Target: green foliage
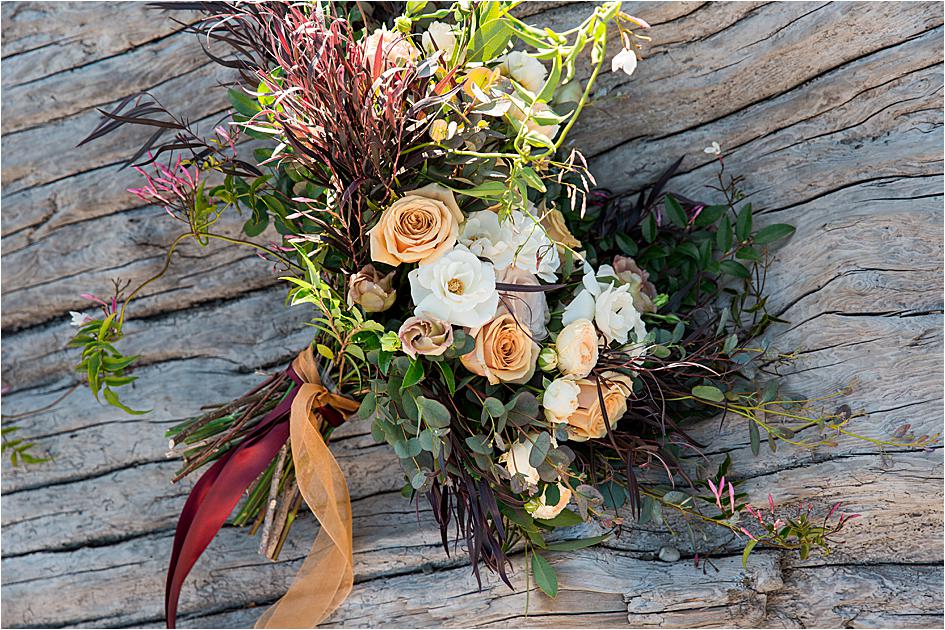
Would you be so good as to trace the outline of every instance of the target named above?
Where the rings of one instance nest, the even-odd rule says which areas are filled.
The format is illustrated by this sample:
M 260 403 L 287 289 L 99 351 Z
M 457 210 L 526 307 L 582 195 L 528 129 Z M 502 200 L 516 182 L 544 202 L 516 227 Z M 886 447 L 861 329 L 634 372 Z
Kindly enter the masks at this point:
M 68 346 L 82 349 L 81 361 L 75 368 L 84 375 L 90 389 L 98 400 L 101 395 L 107 403 L 129 414 L 140 415 L 149 412 L 135 410 L 122 403 L 114 389 L 134 382 L 138 377 L 126 375 L 127 369 L 138 359 L 137 355 L 125 356 L 113 344 L 122 337 L 121 323 L 117 313 L 113 312 L 102 319 L 93 320 L 81 326 L 70 342 Z
M 25 439 L 13 437 L 22 428 L 16 425 L 8 425 L 0 428 L 0 435 L 2 435 L 2 445 L 0 445 L 0 452 L 9 457 L 10 464 L 15 468 L 21 465 L 37 464 L 51 461 L 51 457 L 44 457 L 35 454 L 36 443 Z

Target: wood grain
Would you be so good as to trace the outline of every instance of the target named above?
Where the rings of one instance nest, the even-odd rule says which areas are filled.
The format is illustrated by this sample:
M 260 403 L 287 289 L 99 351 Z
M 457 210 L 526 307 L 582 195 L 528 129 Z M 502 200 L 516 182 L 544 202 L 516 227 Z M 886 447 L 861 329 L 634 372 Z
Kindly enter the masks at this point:
M 772 3 L 630 2 L 626 10 L 652 23 L 652 40 L 634 77 L 606 73 L 574 137 L 601 185 L 623 193 L 638 190 L 679 155 L 687 155 L 671 189 L 704 198 L 718 168 L 702 148 L 718 140 L 730 172 L 739 173 L 763 220 L 795 223 L 797 235 L 773 254 L 770 307 L 792 323 L 777 328 L 774 344 L 797 357 L 785 380 L 791 389 L 816 396 L 852 386 L 842 401 L 865 413 L 850 428 L 879 439 L 908 422 L 917 433 L 942 431 L 943 338 L 942 15 L 940 3 Z M 732 421 L 697 425 L 691 430 L 708 445 L 706 466 L 731 454 L 752 501 L 764 502 L 769 491 L 784 503 L 845 501 L 844 509 L 862 514 L 834 554 L 799 561 L 795 556 L 762 550 L 742 569 L 739 539 L 708 530 L 699 553 L 713 550 L 711 563 L 696 569 L 680 523 L 632 525 L 602 548 L 555 556 L 563 591 L 555 602 L 526 587 L 523 556 L 513 557 L 513 591 L 489 576 L 479 590 L 461 548 L 446 556 L 427 507 L 410 505 L 399 495 L 398 461 L 359 421 L 337 432 L 334 448 L 351 484 L 355 519 L 356 590 L 328 625 L 404 627 L 942 627 L 943 449 L 879 451 L 865 442 L 843 439 L 835 449 L 781 449 L 775 454 L 752 458 L 746 426 Z M 286 308 L 273 270 L 253 255 L 231 246 L 212 245 L 204 251 L 184 249 L 167 276 L 148 291 L 128 325 L 127 349 L 145 357 L 129 402 L 154 410 L 144 417 L 126 417 L 78 392 L 54 409 L 22 420 L 23 430 L 55 459 L 48 464 L 13 471 L 4 463 L 2 482 L 2 609 L 5 627 L 161 626 L 163 574 L 177 515 L 190 485 L 171 486 L 163 429 L 205 405 L 232 398 L 259 381 L 258 372 L 279 369 L 307 340 L 307 310 Z M 134 3 L 20 3 L 0 7 L 3 73 L 2 265 L 3 413 L 18 414 L 47 405 L 73 385 L 67 311 L 83 308 L 82 292 L 105 293 L 113 276 L 139 281 L 161 267 L 162 249 L 179 231 L 159 209 L 143 206 L 125 190 L 136 183 L 135 173 L 116 168 L 137 138 L 127 131 L 73 150 L 97 119 L 96 111 L 137 90 L 151 90 L 169 106 L 209 129 L 226 106 L 217 84 L 227 75 L 205 61 L 198 44 L 165 15 Z M 225 527 L 183 589 L 182 626 L 245 627 L 284 592 L 318 527 L 304 515 L 278 564 L 265 561 L 242 530 Z M 572 25 L 587 11 L 580 3 L 536 2 L 525 5 L 527 19 L 557 28 Z M 656 554 L 665 543 L 679 547 L 684 559 L 664 564 Z M 236 216 L 223 228 L 239 230 Z

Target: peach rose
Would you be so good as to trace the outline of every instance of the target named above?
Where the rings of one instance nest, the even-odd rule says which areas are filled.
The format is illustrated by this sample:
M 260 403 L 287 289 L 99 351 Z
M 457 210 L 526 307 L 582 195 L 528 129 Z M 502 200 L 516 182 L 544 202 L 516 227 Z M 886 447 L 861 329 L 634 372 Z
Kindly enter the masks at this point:
M 500 382 L 525 383 L 534 373 L 540 348 L 530 337 L 528 332 L 521 327 L 506 309 L 500 308 L 497 316 L 483 326 L 469 331 L 475 340 L 475 347 L 473 351 L 461 357 L 462 364 L 473 373 L 486 377 L 492 385 Z
M 649 280 L 649 273 L 638 266 L 632 258 L 616 255 L 613 262 L 613 267 L 618 279 L 629 285 L 634 306 L 639 313 L 654 313 L 656 309 L 652 300 L 657 294 L 656 287 Z
M 360 305 L 366 313 L 381 312 L 390 308 L 396 299 L 396 291 L 392 289 L 392 280 L 395 272 L 391 272 L 385 276 L 378 272 L 373 265 L 367 265 L 359 272 L 350 277 L 347 302 L 350 307 L 356 304 Z
M 419 189 L 408 192 L 385 210 L 369 233 L 372 260 L 395 266 L 405 263 L 428 262 L 451 250 L 456 242 L 463 217 L 451 190 L 437 184 L 430 184 Z
M 571 440 L 582 442 L 591 439 L 600 439 L 606 437 L 607 429 L 601 409 L 597 380 L 582 379 L 576 382 L 581 390 L 578 396 L 578 408 L 567 420 L 566 430 Z M 618 422 L 627 410 L 627 397 L 630 392 L 629 378 L 611 371 L 602 375 L 600 385 L 609 424 L 611 428 L 615 428 Z
M 598 335 L 594 325 L 589 319 L 577 319 L 566 326 L 558 335 L 556 342 L 556 347 L 558 355 L 558 368 L 564 374 L 578 378 L 585 378 L 597 363 L 598 357 Z
M 435 356 L 442 355 L 453 342 L 454 338 L 452 326 L 440 320 L 417 317 L 409 317 L 400 328 L 398 335 L 402 343 L 402 349 L 409 356 L 415 359 L 418 354 Z
M 541 496 L 531 500 L 525 504 L 526 509 L 534 518 L 546 520 L 553 519 L 563 511 L 570 501 L 572 496 L 572 491 L 563 484 L 559 483 L 557 485 L 559 494 L 559 498 L 556 504 L 548 505 L 547 500 L 547 492 L 548 486 L 546 486 Z
M 573 250 L 576 250 L 581 247 L 581 242 L 574 237 L 570 232 L 566 224 L 563 214 L 558 209 L 552 209 L 544 212 L 541 219 L 541 223 L 550 239 L 560 245 Z

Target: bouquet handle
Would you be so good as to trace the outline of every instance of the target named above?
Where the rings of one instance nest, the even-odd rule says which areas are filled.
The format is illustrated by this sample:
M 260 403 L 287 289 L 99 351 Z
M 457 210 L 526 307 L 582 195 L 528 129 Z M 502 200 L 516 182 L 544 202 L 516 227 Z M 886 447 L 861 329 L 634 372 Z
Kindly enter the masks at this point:
M 349 493 L 342 471 L 322 438 L 319 428 L 322 419 L 337 427 L 359 407 L 357 402 L 329 391 L 322 385 L 312 351 L 309 347 L 294 360 L 286 373 L 296 384 L 288 396 L 268 414 L 243 441 L 219 458 L 196 483 L 186 502 L 177 526 L 166 583 L 165 604 L 167 627 L 175 627 L 178 601 L 183 581 L 239 501 L 243 493 L 268 465 L 286 440 L 290 440 L 300 493 L 322 526 L 310 553 L 285 596 L 263 614 L 256 627 L 313 627 L 329 615 L 347 596 L 353 586 L 352 525 Z

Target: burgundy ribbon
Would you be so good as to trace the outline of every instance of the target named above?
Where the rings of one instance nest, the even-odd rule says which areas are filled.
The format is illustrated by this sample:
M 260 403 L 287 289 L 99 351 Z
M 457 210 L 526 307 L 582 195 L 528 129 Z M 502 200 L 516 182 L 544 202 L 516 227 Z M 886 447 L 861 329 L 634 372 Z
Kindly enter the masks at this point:
M 165 605 L 167 628 L 175 628 L 178 602 L 182 584 L 200 556 L 221 528 L 246 490 L 268 466 L 289 437 L 289 420 L 292 403 L 303 381 L 293 368 L 289 367 L 286 373 L 296 384 L 280 403 L 236 446 L 220 457 L 201 477 L 194 486 L 183 508 L 177 527 L 166 582 Z M 324 415 L 333 424 L 339 413 Z

